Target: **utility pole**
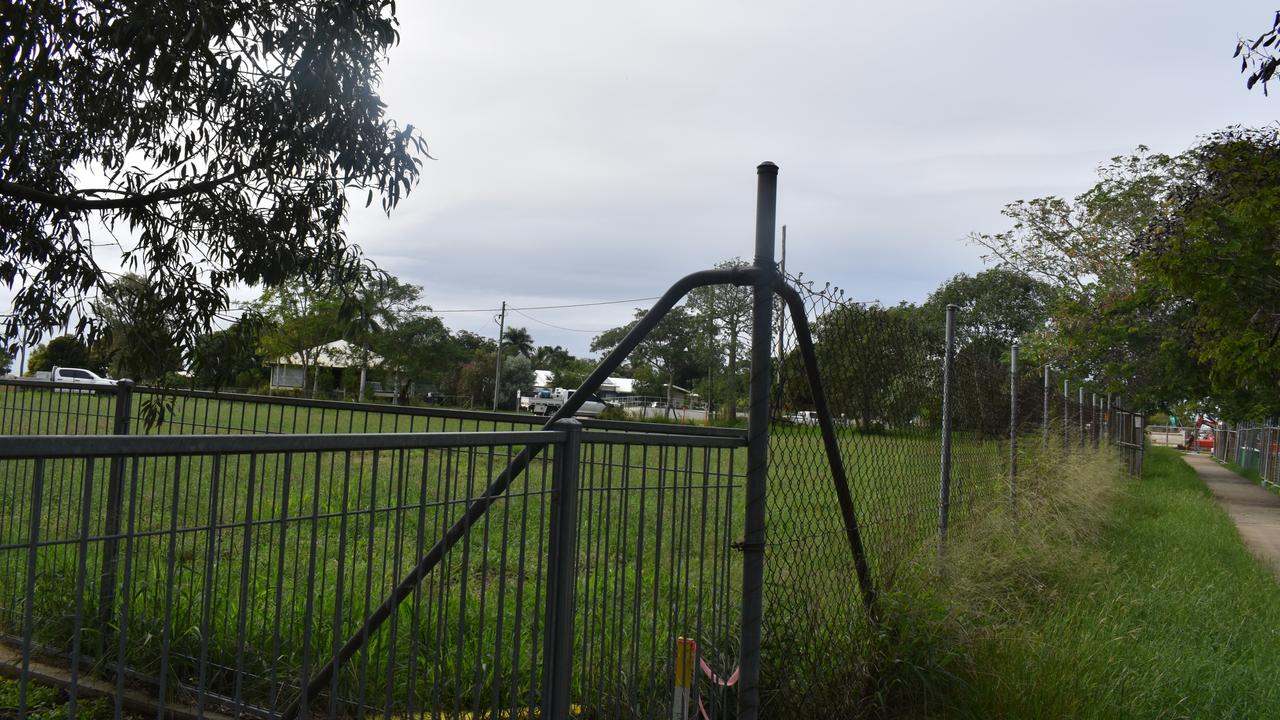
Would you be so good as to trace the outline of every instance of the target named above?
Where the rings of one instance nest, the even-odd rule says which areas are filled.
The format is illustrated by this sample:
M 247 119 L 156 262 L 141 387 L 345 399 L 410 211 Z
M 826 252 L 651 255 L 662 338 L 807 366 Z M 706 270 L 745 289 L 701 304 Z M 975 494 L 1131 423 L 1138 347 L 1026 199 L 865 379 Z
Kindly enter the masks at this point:
M 492 408 L 495 412 L 498 408 L 502 365 L 502 349 L 503 337 L 505 330 L 505 324 L 506 302 L 503 300 L 500 314 L 498 318 L 499 329 L 497 349 L 495 363 L 495 383 Z

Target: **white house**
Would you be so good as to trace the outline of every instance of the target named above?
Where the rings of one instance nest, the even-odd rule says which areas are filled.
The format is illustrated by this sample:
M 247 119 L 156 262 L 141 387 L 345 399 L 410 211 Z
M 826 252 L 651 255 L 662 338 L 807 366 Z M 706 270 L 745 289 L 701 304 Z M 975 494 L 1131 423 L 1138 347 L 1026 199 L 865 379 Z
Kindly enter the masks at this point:
M 306 354 L 310 359 L 308 370 L 315 376 L 322 372 L 330 372 L 335 374 L 335 385 L 339 384 L 341 372 L 349 368 L 358 369 L 362 367 L 362 350 L 342 339 L 309 349 Z M 289 356 L 280 358 L 269 364 L 270 370 L 270 385 L 274 388 L 303 388 L 305 384 L 303 356 L 300 352 Z M 381 366 L 383 359 L 375 353 L 368 352 L 368 367 L 373 368 Z

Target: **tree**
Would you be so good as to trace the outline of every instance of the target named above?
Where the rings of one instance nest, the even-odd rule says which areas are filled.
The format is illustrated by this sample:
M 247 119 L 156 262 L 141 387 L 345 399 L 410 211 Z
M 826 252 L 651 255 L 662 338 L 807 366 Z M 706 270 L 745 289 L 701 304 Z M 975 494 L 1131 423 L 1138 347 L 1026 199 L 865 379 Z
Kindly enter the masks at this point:
M 706 347 L 708 352 L 708 383 L 713 378 L 712 371 L 721 365 L 712 357 L 723 352 L 725 372 L 723 386 L 727 421 L 736 422 L 740 392 L 739 363 L 744 361 L 749 345 L 747 338 L 750 332 L 753 300 L 752 288 L 729 285 L 713 285 L 695 289 L 690 294 L 690 305 L 708 326 Z M 738 257 L 716 265 L 722 269 L 734 269 L 746 267 L 750 264 Z
M 263 320 L 259 315 L 249 313 L 236 320 L 228 328 L 207 334 L 198 340 L 192 354 L 192 381 L 198 386 L 219 390 L 225 387 L 255 384 L 265 378 L 265 365 L 260 352 Z
M 499 392 L 499 407 L 505 409 L 517 409 L 517 393 L 527 393 L 532 391 L 535 378 L 531 361 L 522 354 L 514 354 L 509 357 L 504 357 L 503 370 Z
M 160 293 L 147 279 L 135 274 L 125 274 L 107 286 L 93 307 L 101 323 L 100 353 L 114 376 L 142 382 L 156 381 L 181 367 L 181 353 L 175 342 L 178 327 L 181 323 L 176 314 L 179 309 L 174 306 L 170 298 Z
M 518 353 L 528 359 L 532 359 L 534 352 L 534 347 L 533 340 L 526 328 L 512 326 L 506 328 L 503 334 L 503 343 L 509 346 Z
M 321 346 L 340 338 L 342 333 L 341 300 L 330 291 L 319 291 L 306 288 L 282 287 L 266 291 L 258 301 L 250 305 L 246 311 L 262 318 L 262 330 L 260 334 L 260 349 L 270 363 L 285 358 L 295 358 L 303 370 L 303 394 L 310 396 L 315 391 L 311 371 L 319 357 Z
M 1048 318 L 1050 307 L 1056 296 L 1056 290 L 1047 283 L 1018 271 L 999 267 L 983 271 L 973 276 L 961 273 L 948 280 L 930 295 L 924 305 L 934 322 L 942 323 L 947 305 L 957 305 L 957 335 L 961 342 L 980 337 L 994 339 L 1007 345 L 1024 336 L 1043 327 Z
M 1196 172 L 1195 162 L 1188 157 L 1153 154 L 1141 146 L 1134 155 L 1114 158 L 1099 169 L 1099 183 L 1071 200 L 1053 197 L 1011 203 L 1003 211 L 1014 223 L 1010 230 L 992 235 L 972 234 L 971 239 L 988 250 L 987 258 L 1003 268 L 1041 280 L 1054 289 L 1048 324 L 1024 337 L 1024 360 L 1029 363 L 1049 363 L 1081 380 L 1090 380 L 1103 390 L 1121 394 L 1140 407 L 1185 399 L 1196 392 L 1194 362 L 1177 343 L 1161 341 L 1182 337 L 1180 297 L 1146 281 L 1144 268 L 1136 260 L 1147 229 L 1167 216 L 1172 186 Z
M 63 335 L 52 339 L 47 343 L 38 345 L 32 352 L 28 360 L 27 372 L 48 371 L 56 367 L 74 367 L 101 370 L 101 367 L 91 367 L 89 348 L 78 337 L 70 335 Z
M 377 92 L 381 64 L 398 38 L 393 2 L 370 0 L 336 3 L 303 3 L 261 0 L 230 4 L 161 0 L 134 6 L 87 0 L 12 4 L 6 12 L 6 50 L 0 57 L 0 265 L 0 279 L 16 291 L 5 335 L 34 342 L 41 332 L 79 318 L 78 332 L 96 322 L 86 304 L 110 283 L 94 248 L 105 240 L 119 245 L 125 267 L 140 274 L 177 309 L 177 345 L 187 351 L 228 305 L 228 290 L 239 285 L 318 284 L 355 277 L 365 264 L 342 227 L 351 193 L 390 212 L 415 183 L 427 147 L 411 125 L 402 128 L 388 118 Z
M 861 432 L 878 432 L 887 427 L 902 427 L 931 410 L 930 404 L 939 396 L 938 370 L 941 354 L 940 329 L 927 322 L 919 308 L 906 304 L 888 308 L 875 304 L 846 303 L 840 305 L 818 318 L 814 325 L 815 351 L 832 412 L 851 417 Z M 792 350 L 784 364 L 784 371 L 790 372 L 791 402 L 805 405 L 809 392 L 801 370 L 798 351 Z
M 1260 83 L 1265 94 L 1267 94 L 1267 84 L 1273 77 L 1280 63 L 1280 45 L 1276 44 L 1280 36 L 1280 12 L 1277 12 L 1273 20 L 1273 27 L 1251 41 L 1242 38 L 1238 40 L 1233 57 L 1241 58 L 1241 73 L 1249 73 L 1245 86 L 1249 89 Z
M 1159 295 L 1177 294 L 1182 300 L 1177 307 L 1185 320 L 1182 349 L 1208 369 L 1209 392 L 1235 417 L 1262 417 L 1280 412 L 1280 277 L 1277 273 L 1277 260 L 1280 256 L 1280 129 L 1269 127 L 1257 129 L 1231 128 L 1210 135 L 1185 155 L 1198 171 L 1181 177 L 1171 186 L 1168 213 L 1143 234 L 1138 262 L 1144 273 L 1144 289 Z
M 441 320 L 436 317 L 417 316 L 402 320 L 386 331 L 374 337 L 372 343 L 372 349 L 383 358 L 383 370 L 388 376 L 400 378 L 396 389 L 398 402 L 405 402 L 412 383 L 442 384 L 452 367 L 464 361 L 467 357 L 465 351 L 451 336 Z
M 400 281 L 389 273 L 378 271 L 365 273 L 356 287 L 347 289 L 342 293 L 338 315 L 343 324 L 342 336 L 359 349 L 358 361 L 361 369 L 359 396 L 363 397 L 365 380 L 370 359 L 370 347 L 377 344 L 401 357 L 400 347 L 389 347 L 379 340 L 388 336 L 400 335 L 405 341 L 417 343 L 423 340 L 424 334 L 435 335 L 435 326 L 430 324 L 418 324 L 399 334 L 400 326 L 418 319 L 420 314 L 431 309 L 421 302 L 422 287 Z M 416 366 L 413 360 L 408 360 L 406 366 Z
M 640 393 L 664 393 L 671 384 L 687 387 L 703 374 L 703 363 L 706 356 L 705 343 L 709 341 L 704 323 L 684 305 L 672 309 L 629 355 Z M 610 350 L 616 346 L 644 315 L 645 311 L 637 309 L 633 322 L 609 330 L 593 339 L 590 350 L 597 352 Z

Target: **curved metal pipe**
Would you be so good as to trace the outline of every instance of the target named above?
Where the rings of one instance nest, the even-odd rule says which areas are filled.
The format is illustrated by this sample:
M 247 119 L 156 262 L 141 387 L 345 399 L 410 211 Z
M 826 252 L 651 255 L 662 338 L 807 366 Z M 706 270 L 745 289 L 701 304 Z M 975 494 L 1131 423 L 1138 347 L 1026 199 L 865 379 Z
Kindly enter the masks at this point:
M 818 369 L 816 353 L 803 301 L 798 292 L 779 276 L 774 283 L 774 290 L 787 304 L 791 312 L 799 346 L 805 366 L 825 449 L 829 462 L 848 541 L 854 556 L 855 567 L 864 604 L 873 623 L 878 624 L 880 619 L 877 591 L 872 580 L 847 478 L 836 437 L 831 413 Z

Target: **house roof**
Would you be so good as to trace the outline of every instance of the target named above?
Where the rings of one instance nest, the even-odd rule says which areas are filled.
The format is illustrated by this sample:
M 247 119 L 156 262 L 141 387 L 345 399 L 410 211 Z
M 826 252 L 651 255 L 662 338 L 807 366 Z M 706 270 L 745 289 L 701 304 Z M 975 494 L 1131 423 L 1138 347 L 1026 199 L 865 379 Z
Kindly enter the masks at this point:
M 311 348 L 307 353 L 312 359 L 312 366 L 336 368 L 359 367 L 361 363 L 362 352 L 360 348 L 353 345 L 344 340 L 339 340 Z M 272 365 L 297 366 L 303 365 L 302 356 L 299 352 L 295 354 L 275 360 Z M 370 351 L 368 355 L 368 367 L 379 367 L 383 361 L 382 357 Z

